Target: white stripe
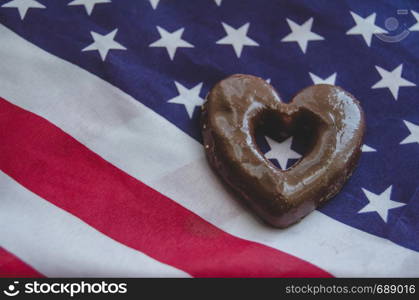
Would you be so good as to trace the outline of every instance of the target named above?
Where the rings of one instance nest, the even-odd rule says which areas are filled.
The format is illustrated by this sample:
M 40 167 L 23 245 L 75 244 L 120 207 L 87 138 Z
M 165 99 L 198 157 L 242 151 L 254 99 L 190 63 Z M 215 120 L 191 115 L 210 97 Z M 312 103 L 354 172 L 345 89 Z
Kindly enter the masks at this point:
M 143 168 L 143 160 L 147 162 L 148 167 L 146 171 L 149 178 L 157 178 L 165 174 L 165 170 L 160 167 L 165 166 L 170 170 L 175 169 L 202 155 L 201 149 L 197 147 L 186 148 L 181 145 L 190 144 L 192 138 L 173 129 L 173 125 L 161 118 L 156 118 L 156 114 L 106 82 L 75 66 L 45 52 L 25 41 L 0 24 L 0 54 L 3 55 L 0 61 L 0 96 L 32 112 L 39 114 L 67 132 L 92 149 L 97 149 L 99 153 L 110 162 L 118 161 L 118 166 L 129 173 L 141 172 Z M 112 151 L 102 151 L 111 146 Z M 167 147 L 161 147 L 162 139 Z M 121 153 L 125 159 L 121 161 Z
M 97 77 L 30 44 L 0 25 L 0 91 L 5 98 L 20 106 L 46 118 L 80 141 L 110 162 L 221 228 L 235 235 L 283 250 L 315 264 L 337 276 L 418 276 L 419 253 L 399 246 L 389 241 L 347 226 L 316 211 L 298 224 L 286 230 L 277 230 L 260 223 L 227 193 L 207 165 L 201 145 L 157 114 L 139 103 L 123 92 Z
M 184 272 L 159 262 L 104 235 L 74 216 L 46 201 L 26 189 L 0 171 L 0 245 L 48 277 L 159 277 L 163 276 L 170 277 L 189 277 Z

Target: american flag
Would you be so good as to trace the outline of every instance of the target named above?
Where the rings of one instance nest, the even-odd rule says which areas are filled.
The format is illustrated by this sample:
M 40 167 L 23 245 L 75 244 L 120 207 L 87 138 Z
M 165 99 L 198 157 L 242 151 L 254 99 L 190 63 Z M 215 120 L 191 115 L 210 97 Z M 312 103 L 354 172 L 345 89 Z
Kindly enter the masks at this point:
M 86 277 L 234 277 L 285 276 L 322 277 L 419 276 L 419 1 L 371 0 L 322 1 L 300 0 L 0 0 L 0 276 Z M 341 192 L 328 203 L 290 228 L 279 230 L 262 223 L 227 190 L 207 164 L 200 134 L 200 107 L 207 93 L 216 82 L 236 72 L 255 75 L 271 82 L 286 103 L 300 90 L 311 84 L 328 83 L 341 86 L 359 99 L 366 115 L 367 127 L 362 154 L 356 170 Z M 301 157 L 300 143 L 291 137 L 282 144 L 260 135 L 260 149 L 281 169 L 289 167 Z

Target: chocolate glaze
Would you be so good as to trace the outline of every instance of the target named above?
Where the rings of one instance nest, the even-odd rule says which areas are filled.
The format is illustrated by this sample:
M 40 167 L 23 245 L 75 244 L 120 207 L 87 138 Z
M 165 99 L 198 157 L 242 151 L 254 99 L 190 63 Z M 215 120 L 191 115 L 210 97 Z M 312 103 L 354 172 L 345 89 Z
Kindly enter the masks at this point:
M 273 88 L 262 79 L 253 76 L 237 74 L 229 77 L 216 84 L 209 94 L 203 106 L 202 129 L 205 149 L 209 163 L 227 184 L 232 187 L 261 218 L 274 226 L 283 228 L 295 223 L 338 192 L 352 173 L 361 152 L 362 139 L 365 127 L 364 116 L 358 101 L 350 94 L 339 87 L 325 84 L 311 86 L 298 93 L 289 104 L 283 103 Z M 264 128 L 280 142 L 291 135 L 302 134 L 312 138 L 313 142 L 302 159 L 290 168 L 284 171 L 277 168 L 265 157 L 256 144 L 255 131 L 259 128 Z

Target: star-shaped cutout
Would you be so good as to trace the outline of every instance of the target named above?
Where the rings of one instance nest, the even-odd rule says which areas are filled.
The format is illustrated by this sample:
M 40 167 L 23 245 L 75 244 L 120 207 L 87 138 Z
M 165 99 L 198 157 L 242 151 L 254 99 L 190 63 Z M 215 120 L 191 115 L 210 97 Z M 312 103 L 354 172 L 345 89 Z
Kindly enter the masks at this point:
M 204 101 L 199 95 L 201 91 L 203 83 L 202 82 L 190 89 L 189 89 L 185 87 L 181 84 L 175 81 L 175 84 L 178 91 L 179 95 L 167 101 L 170 103 L 180 104 L 184 105 L 190 119 L 193 115 L 196 106 L 200 106 L 202 105 Z
M 411 11 L 416 20 L 416 22 L 413 26 L 408 29 L 411 31 L 419 31 L 419 13 L 412 10 L 413 11 Z
M 220 6 L 222 4 L 222 0 L 214 0 L 217 6 Z
M 290 137 L 281 143 L 279 143 L 276 141 L 266 136 L 265 135 L 266 140 L 268 143 L 270 147 L 269 151 L 265 153 L 265 157 L 268 159 L 276 159 L 278 162 L 282 170 L 288 169 L 287 168 L 287 163 L 289 159 L 297 159 L 301 158 L 301 155 L 293 150 L 291 148 L 293 137 Z
M 385 191 L 378 195 L 369 191 L 365 189 L 362 189 L 364 193 L 368 199 L 369 203 L 357 212 L 359 213 L 376 212 L 382 218 L 384 222 L 388 222 L 388 218 L 389 210 L 400 207 L 406 205 L 405 203 L 398 202 L 391 200 L 391 195 L 392 185 L 385 190 Z
M 311 31 L 313 23 L 313 18 L 308 19 L 306 22 L 300 25 L 291 20 L 287 18 L 286 20 L 291 30 L 291 33 L 284 37 L 281 41 L 284 42 L 297 42 L 304 54 L 305 53 L 308 45 L 308 41 L 315 41 L 324 40 L 323 37 Z
M 388 71 L 378 66 L 375 66 L 381 77 L 381 80 L 376 83 L 372 86 L 373 89 L 382 88 L 388 88 L 391 92 L 396 101 L 398 97 L 399 87 L 411 87 L 417 85 L 401 77 L 403 65 L 401 64 L 392 71 Z
M 23 20 L 29 8 L 46 8 L 44 5 L 34 0 L 13 0 L 11 1 L 6 3 L 2 5 L 2 7 L 11 8 L 17 8 L 20 16 L 22 20 Z
M 417 125 L 408 121 L 404 121 L 405 125 L 407 126 L 410 133 L 410 135 L 405 138 L 400 144 L 417 143 L 419 143 L 419 125 Z
M 105 3 L 109 3 L 112 1 L 110 0 L 73 0 L 72 2 L 68 3 L 69 6 L 80 5 L 84 5 L 85 8 L 88 15 L 91 15 L 92 12 L 94 7 L 96 4 Z
M 376 149 L 373 148 L 365 144 L 362 146 L 362 152 L 376 152 Z
M 232 27 L 225 23 L 221 23 L 227 35 L 221 39 L 216 42 L 216 44 L 231 45 L 233 48 L 238 58 L 240 58 L 242 51 L 244 46 L 259 46 L 259 44 L 247 36 L 248 28 L 249 30 L 250 23 L 247 23 L 241 26 L 240 28 L 236 29 Z
M 151 5 L 153 9 L 156 9 L 158 5 L 160 0 L 149 0 Z
M 336 81 L 337 72 L 336 74 L 336 72 L 332 74 L 328 77 L 326 78 L 322 78 L 310 72 L 309 74 L 314 84 L 327 84 L 334 85 Z
M 376 25 L 375 26 L 376 13 L 372 13 L 372 14 L 365 18 L 363 18 L 357 14 L 351 11 L 350 14 L 351 12 L 352 17 L 356 24 L 356 25 L 346 32 L 347 35 L 362 35 L 362 36 L 369 47 L 371 46 L 371 43 L 373 35 L 379 33 L 387 33 L 387 31 L 383 29 Z
M 174 58 L 177 48 L 181 47 L 192 48 L 195 46 L 186 41 L 181 38 L 182 35 L 184 31 L 184 28 L 181 28 L 171 33 L 162 28 L 158 26 L 157 25 L 157 29 L 159 33 L 161 38 L 148 46 L 153 47 L 165 47 L 168 53 L 171 60 Z
M 84 51 L 90 51 L 97 50 L 99 53 L 104 62 L 109 51 L 114 49 L 117 50 L 126 50 L 126 48 L 119 43 L 114 40 L 115 36 L 117 33 L 118 29 L 114 29 L 113 31 L 105 35 L 102 35 L 98 33 L 92 31 L 90 32 L 94 41 L 93 43 L 81 50 Z

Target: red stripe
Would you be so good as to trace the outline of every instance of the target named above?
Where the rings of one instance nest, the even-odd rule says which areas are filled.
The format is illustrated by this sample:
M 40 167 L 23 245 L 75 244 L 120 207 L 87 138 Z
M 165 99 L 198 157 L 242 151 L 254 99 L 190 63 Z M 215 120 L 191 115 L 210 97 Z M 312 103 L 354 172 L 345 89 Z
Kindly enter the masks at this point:
M 22 277 L 31 278 L 39 278 L 44 276 L 25 263 L 15 256 L 4 249 L 0 247 L 0 278 L 13 277 L 24 278 Z
M 73 214 L 108 236 L 128 246 L 141 251 L 158 260 L 183 270 L 194 276 L 200 277 L 261 276 L 330 276 L 328 273 L 309 263 L 275 249 L 260 244 L 235 237 L 215 227 L 197 215 L 110 164 L 67 134 L 46 120 L 38 116 L 17 107 L 4 100 L 0 100 L 0 169 L 24 186 L 43 198 Z

